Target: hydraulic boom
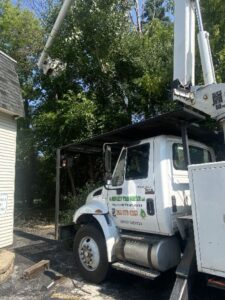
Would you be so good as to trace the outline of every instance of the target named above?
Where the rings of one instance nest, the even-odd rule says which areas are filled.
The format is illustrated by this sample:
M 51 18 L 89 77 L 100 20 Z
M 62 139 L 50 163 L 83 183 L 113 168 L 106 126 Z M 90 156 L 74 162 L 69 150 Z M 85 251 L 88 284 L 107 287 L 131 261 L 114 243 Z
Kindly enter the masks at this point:
M 217 84 L 215 74 L 211 51 L 209 40 L 209 33 L 204 30 L 199 0 L 175 0 L 175 31 L 174 54 L 174 80 L 175 88 L 173 92 L 173 98 L 175 101 L 179 101 L 210 116 L 220 122 L 225 132 L 225 83 Z M 204 81 L 204 85 L 201 86 L 195 85 L 195 16 L 196 14 L 199 31 L 198 36 L 198 42 Z
M 48 52 L 51 47 L 52 46 L 57 35 L 69 10 L 74 0 L 64 0 L 64 1 L 59 13 L 54 25 L 48 38 L 45 46 L 38 61 L 38 67 L 43 70 L 44 75 L 45 74 L 52 73 L 55 69 L 59 68 L 63 68 L 63 66 L 59 60 L 53 60 L 48 56 Z

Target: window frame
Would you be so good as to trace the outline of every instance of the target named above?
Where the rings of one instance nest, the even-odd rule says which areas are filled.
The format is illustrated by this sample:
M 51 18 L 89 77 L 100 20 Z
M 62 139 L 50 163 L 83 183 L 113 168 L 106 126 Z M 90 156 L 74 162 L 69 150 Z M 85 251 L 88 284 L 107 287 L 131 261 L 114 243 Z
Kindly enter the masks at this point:
M 172 145 L 172 156 L 173 168 L 177 171 L 188 171 L 188 167 L 187 165 L 185 169 L 178 168 L 175 166 L 174 159 L 174 147 L 177 145 L 179 145 L 183 147 L 183 144 L 180 142 L 174 142 Z M 209 163 L 213 161 L 212 152 L 211 154 L 210 150 L 204 147 L 197 146 L 193 145 L 189 145 L 189 152 L 191 147 L 194 148 L 207 151 L 209 154 L 210 160 L 211 161 L 207 163 Z M 198 163 L 201 164 L 206 163 L 208 162 L 204 162 L 202 163 Z M 191 156 L 190 154 L 190 158 L 191 160 Z M 192 161 L 191 164 L 193 164 Z
M 125 172 L 125 176 L 124 176 L 126 181 L 135 180 L 140 180 L 148 178 L 149 170 L 150 153 L 151 149 L 150 142 L 145 142 L 145 143 L 137 145 L 130 147 L 127 148 L 126 155 Z M 137 148 L 143 146 L 145 146 L 148 145 L 148 150 L 147 167 L 147 175 L 145 177 L 141 176 L 139 177 L 127 178 L 127 171 L 128 155 L 128 151 L 131 149 Z
M 125 177 L 126 164 L 127 154 L 127 148 L 123 147 L 121 150 L 120 154 L 116 163 L 112 176 L 112 186 L 114 187 L 118 187 L 123 185 Z M 125 152 L 124 167 L 123 179 L 121 183 L 122 184 L 117 185 L 113 184 L 113 179 L 119 163 L 121 158 L 123 154 L 123 152 Z

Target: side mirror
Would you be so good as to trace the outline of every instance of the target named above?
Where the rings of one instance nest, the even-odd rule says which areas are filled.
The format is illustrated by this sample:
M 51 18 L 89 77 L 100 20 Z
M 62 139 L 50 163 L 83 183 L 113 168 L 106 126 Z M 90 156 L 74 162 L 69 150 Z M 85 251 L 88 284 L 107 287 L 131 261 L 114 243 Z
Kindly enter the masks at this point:
M 112 174 L 111 173 L 111 147 L 110 145 L 106 145 L 104 153 L 105 155 L 105 181 L 107 185 L 111 185 Z

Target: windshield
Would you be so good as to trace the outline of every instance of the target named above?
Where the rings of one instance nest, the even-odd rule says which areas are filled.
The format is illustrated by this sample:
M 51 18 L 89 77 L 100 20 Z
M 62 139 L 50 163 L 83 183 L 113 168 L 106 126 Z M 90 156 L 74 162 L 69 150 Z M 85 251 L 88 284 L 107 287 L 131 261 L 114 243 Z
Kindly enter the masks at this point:
M 212 160 L 210 152 L 207 150 L 199 147 L 193 146 L 189 146 L 189 148 L 191 164 L 196 164 L 207 163 L 212 162 Z M 187 166 L 186 165 L 184 156 L 183 145 L 178 143 L 174 143 L 176 144 L 173 144 L 173 164 L 175 169 L 178 170 L 187 170 Z

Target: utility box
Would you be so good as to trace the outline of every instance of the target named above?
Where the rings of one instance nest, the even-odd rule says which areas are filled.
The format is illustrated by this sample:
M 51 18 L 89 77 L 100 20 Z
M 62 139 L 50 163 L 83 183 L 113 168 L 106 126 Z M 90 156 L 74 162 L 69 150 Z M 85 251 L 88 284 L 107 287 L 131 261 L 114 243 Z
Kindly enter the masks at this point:
M 0 50 L 0 249 L 12 244 L 13 240 L 13 230 L 14 208 L 15 177 L 16 146 L 17 126 L 17 118 L 23 115 L 23 105 L 20 87 L 18 77 L 16 71 L 16 62 L 11 58 L 2 52 Z
M 198 270 L 201 272 L 218 276 L 225 277 L 225 162 L 220 162 L 216 163 L 213 163 L 189 166 L 190 190 L 191 190 L 192 208 L 194 231 Z

